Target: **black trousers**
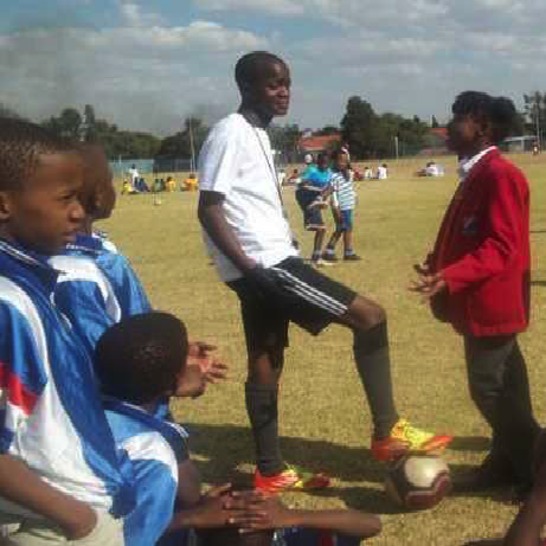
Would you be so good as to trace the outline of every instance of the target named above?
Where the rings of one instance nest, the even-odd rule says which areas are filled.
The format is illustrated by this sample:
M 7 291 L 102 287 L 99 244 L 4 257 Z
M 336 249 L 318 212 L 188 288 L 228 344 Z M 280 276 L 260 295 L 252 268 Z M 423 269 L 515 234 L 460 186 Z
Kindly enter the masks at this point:
M 533 452 L 540 428 L 533 415 L 526 365 L 515 335 L 479 338 L 466 335 L 464 340 L 468 379 L 471 397 L 482 415 L 491 427 L 493 432 L 493 444 L 491 456 L 503 464 L 508 466 L 518 484 L 525 488 L 531 486 L 533 477 L 532 472 Z

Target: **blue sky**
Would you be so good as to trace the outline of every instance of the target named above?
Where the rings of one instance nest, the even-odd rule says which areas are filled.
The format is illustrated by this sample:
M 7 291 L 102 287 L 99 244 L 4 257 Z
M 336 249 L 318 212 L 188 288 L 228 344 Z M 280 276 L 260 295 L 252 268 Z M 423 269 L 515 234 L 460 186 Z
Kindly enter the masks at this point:
M 61 107 L 94 104 L 98 117 L 106 117 L 122 127 L 168 134 L 179 128 L 185 115 L 198 114 L 212 121 L 237 107 L 237 94 L 232 79 L 233 65 L 240 54 L 256 49 L 267 49 L 284 56 L 291 66 L 293 81 L 292 107 L 285 121 L 299 123 L 302 128 L 338 124 L 350 95 L 362 95 L 378 112 L 391 111 L 429 119 L 432 114 L 446 120 L 453 97 L 461 90 L 478 89 L 511 96 L 520 106 L 522 94 L 537 89 L 546 90 L 546 37 L 542 29 L 546 16 L 545 0 L 162 0 L 153 2 L 114 0 L 0 0 L 0 102 L 36 120 L 58 113 Z

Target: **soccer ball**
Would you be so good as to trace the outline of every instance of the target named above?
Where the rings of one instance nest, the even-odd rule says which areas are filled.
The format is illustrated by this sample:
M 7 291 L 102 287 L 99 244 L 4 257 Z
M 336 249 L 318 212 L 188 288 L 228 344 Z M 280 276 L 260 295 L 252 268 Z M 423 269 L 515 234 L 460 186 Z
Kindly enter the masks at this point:
M 403 507 L 412 510 L 422 510 L 431 508 L 436 505 L 450 492 L 452 483 L 448 466 L 441 458 L 436 456 L 425 455 L 423 456 L 406 456 L 399 459 L 390 465 L 385 482 L 385 489 L 390 498 Z

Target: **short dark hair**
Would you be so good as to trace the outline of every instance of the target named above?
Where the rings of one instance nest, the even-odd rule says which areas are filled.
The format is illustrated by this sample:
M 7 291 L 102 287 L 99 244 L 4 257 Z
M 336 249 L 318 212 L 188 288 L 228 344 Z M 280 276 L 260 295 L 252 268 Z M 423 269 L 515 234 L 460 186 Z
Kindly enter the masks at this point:
M 112 175 L 106 154 L 104 148 L 100 145 L 91 143 L 84 143 L 79 145 L 79 151 L 82 158 L 84 171 L 83 185 L 79 198 L 80 202 L 83 207 L 86 214 L 96 220 L 109 218 L 115 205 L 116 195 L 112 180 Z
M 484 92 L 474 91 L 465 91 L 457 96 L 452 106 L 452 113 L 455 115 L 469 115 L 473 117 L 477 120 L 490 125 L 491 129 L 491 139 L 495 145 L 511 134 L 515 126 L 517 114 L 513 101 L 506 97 L 494 97 Z
M 185 366 L 188 350 L 187 332 L 183 322 L 173 315 L 163 312 L 150 312 L 129 317 L 110 327 L 100 338 L 95 349 L 95 369 L 104 394 L 138 405 L 152 402 L 171 391 L 175 388 L 177 376 Z
M 267 68 L 273 64 L 279 64 L 287 66 L 286 62 L 276 55 L 265 51 L 256 51 L 243 55 L 237 62 L 235 68 L 235 78 L 237 85 L 241 91 L 246 87 L 254 84 L 264 77 Z
M 54 154 L 73 150 L 75 147 L 74 143 L 38 125 L 24 120 L 4 117 L 0 117 L 0 191 L 21 189 L 23 185 L 33 173 L 37 165 L 39 156 L 43 154 Z

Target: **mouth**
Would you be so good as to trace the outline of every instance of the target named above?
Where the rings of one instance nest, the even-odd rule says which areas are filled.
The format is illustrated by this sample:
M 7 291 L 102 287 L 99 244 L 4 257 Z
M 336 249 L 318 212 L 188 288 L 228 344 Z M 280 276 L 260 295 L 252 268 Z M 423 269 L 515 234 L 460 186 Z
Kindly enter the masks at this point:
M 71 243 L 75 241 L 77 236 L 77 230 L 73 230 L 75 231 L 67 232 L 63 235 L 63 240 L 65 243 L 66 244 Z

